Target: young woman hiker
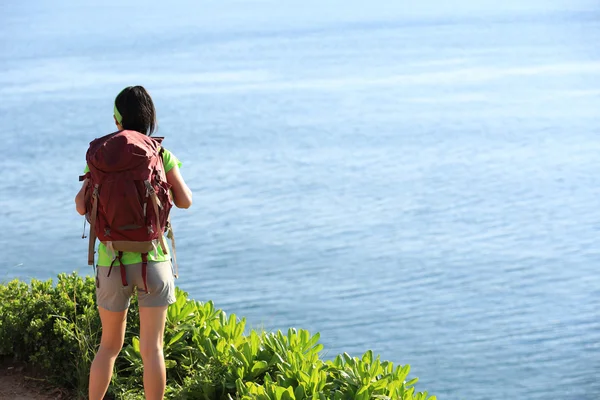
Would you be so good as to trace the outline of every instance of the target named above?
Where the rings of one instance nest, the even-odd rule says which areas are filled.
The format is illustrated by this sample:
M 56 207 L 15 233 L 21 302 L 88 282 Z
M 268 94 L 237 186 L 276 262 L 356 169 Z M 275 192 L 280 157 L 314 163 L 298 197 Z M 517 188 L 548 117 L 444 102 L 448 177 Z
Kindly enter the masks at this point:
M 126 327 L 127 312 L 135 286 L 138 295 L 140 322 L 140 350 L 144 366 L 143 379 L 146 400 L 163 399 L 166 383 L 166 372 L 163 351 L 163 337 L 168 305 L 176 301 L 171 257 L 164 241 L 164 232 L 169 228 L 168 213 L 172 201 L 177 208 L 190 208 L 193 196 L 180 173 L 181 162 L 160 144 L 161 139 L 150 138 L 156 127 L 155 109 L 149 93 L 142 86 L 126 87 L 115 99 L 114 118 L 118 131 L 92 142 L 86 156 L 87 164 L 83 186 L 75 198 L 76 208 L 80 215 L 86 215 L 92 226 L 90 233 L 90 264 L 94 265 L 94 244 L 97 235 L 100 240 L 96 272 L 96 298 L 102 326 L 101 343 L 91 367 L 89 381 L 89 400 L 103 400 L 111 379 L 115 361 L 123 345 Z M 114 222 L 120 219 L 133 222 Z M 121 215 L 128 212 L 136 215 Z

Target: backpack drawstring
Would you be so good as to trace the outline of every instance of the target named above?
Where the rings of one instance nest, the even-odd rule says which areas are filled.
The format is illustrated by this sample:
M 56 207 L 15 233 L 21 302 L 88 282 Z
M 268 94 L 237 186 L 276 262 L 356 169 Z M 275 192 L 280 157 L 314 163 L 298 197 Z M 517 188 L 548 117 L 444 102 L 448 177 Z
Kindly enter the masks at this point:
M 128 286 L 127 280 L 126 277 L 126 271 L 125 266 L 122 261 L 123 252 L 119 250 L 117 258 L 116 256 L 111 263 L 107 277 L 110 277 L 111 272 L 115 262 L 116 261 L 118 260 L 120 265 L 120 271 L 122 283 L 124 287 Z

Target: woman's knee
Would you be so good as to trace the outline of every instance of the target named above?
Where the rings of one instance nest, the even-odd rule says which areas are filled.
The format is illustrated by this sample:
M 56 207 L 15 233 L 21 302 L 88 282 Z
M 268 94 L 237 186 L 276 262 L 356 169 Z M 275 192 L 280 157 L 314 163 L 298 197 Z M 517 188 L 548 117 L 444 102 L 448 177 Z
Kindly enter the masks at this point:
M 156 357 L 163 357 L 163 345 L 153 341 L 149 342 L 140 341 L 140 353 L 143 360 L 147 360 L 152 359 Z
M 127 310 L 120 312 L 113 312 L 99 307 L 99 311 L 102 323 L 102 334 L 100 348 L 102 350 L 111 356 L 117 356 L 123 347 L 126 325 Z
M 140 351 L 143 359 L 150 359 L 158 356 L 162 357 L 163 351 L 163 336 L 165 325 L 167 306 L 162 307 L 140 307 Z
M 123 346 L 123 341 L 111 342 L 104 341 L 106 342 L 101 342 L 100 346 L 100 350 L 104 352 L 108 355 L 112 357 L 117 357 L 120 352 Z

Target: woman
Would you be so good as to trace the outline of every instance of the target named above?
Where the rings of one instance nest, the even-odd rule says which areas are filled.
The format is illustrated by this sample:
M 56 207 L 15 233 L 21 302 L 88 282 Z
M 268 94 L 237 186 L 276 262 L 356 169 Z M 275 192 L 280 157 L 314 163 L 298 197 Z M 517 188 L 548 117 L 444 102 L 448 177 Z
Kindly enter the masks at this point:
M 102 242 L 98 249 L 96 298 L 102 325 L 102 334 L 100 346 L 91 367 L 89 382 L 89 400 L 102 400 L 110 382 L 115 361 L 123 345 L 126 327 L 127 312 L 134 287 L 145 287 L 141 280 L 141 254 L 125 252 L 120 259 L 126 267 L 127 280 L 132 283 L 124 288 L 118 273 L 109 274 L 109 268 L 113 260 Z M 163 399 L 166 383 L 166 372 L 163 351 L 163 337 L 168 305 L 175 302 L 174 283 L 169 254 L 164 254 L 159 245 L 154 252 L 148 253 L 147 292 L 138 290 L 138 296 L 140 320 L 140 350 L 144 367 L 143 379 L 145 395 L 148 400 Z M 156 127 L 156 117 L 153 102 L 147 91 L 142 86 L 126 87 L 115 99 L 114 118 L 118 130 L 132 130 L 151 136 Z M 179 170 L 181 163 L 169 150 L 163 149 L 162 155 L 167 181 L 171 186 L 173 201 L 178 208 L 189 208 L 192 203 L 192 194 L 181 175 Z M 85 195 L 86 181 L 75 198 L 77 212 L 83 216 L 86 212 Z

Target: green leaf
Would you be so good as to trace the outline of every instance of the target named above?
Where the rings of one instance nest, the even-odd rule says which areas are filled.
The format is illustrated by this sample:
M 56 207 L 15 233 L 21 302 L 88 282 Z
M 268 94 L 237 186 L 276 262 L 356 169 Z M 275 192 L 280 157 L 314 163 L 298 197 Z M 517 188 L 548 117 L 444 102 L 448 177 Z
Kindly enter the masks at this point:
M 313 382 L 312 376 L 310 376 L 307 372 L 300 370 L 299 369 L 298 374 L 299 380 L 307 384 L 312 384 Z
M 233 356 L 241 362 L 244 366 L 248 367 L 251 365 L 250 364 L 247 357 L 251 355 L 249 354 L 244 354 L 243 352 L 237 351 L 233 351 L 232 349 L 232 352 Z
M 304 400 L 306 397 L 306 392 L 303 384 L 301 384 L 297 386 L 294 392 L 296 400 Z
M 407 388 L 409 386 L 411 386 L 417 383 L 418 379 L 419 378 L 414 378 L 412 379 L 408 382 L 406 384 Z
M 376 390 L 382 389 L 388 387 L 390 384 L 389 380 L 385 378 L 383 379 L 378 380 L 372 384 L 373 389 Z
M 279 386 L 275 388 L 275 392 L 276 398 L 277 400 L 281 400 L 283 395 L 283 394 L 287 392 L 285 388 Z
M 180 331 L 170 339 L 166 347 L 168 347 L 172 345 L 180 339 L 186 334 L 186 331 Z
M 133 337 L 132 340 L 132 346 L 135 352 L 139 354 L 140 352 L 140 345 L 139 338 L 137 337 Z
M 362 361 L 366 363 L 372 363 L 373 358 L 373 354 L 371 350 L 367 350 L 369 351 L 365 352 L 362 358 Z
M 258 361 L 253 365 L 251 373 L 254 373 L 262 371 L 268 369 L 268 363 L 264 361 Z
M 294 391 L 293 390 L 291 387 L 288 387 L 282 396 L 282 400 L 296 400 Z
M 354 360 L 348 353 L 344 352 L 342 355 L 347 364 L 351 365 L 351 366 L 355 365 L 355 361 Z
M 359 400 L 364 398 L 368 399 L 369 397 L 369 388 L 371 388 L 367 385 L 368 386 L 362 386 L 356 393 L 357 399 Z
M 410 366 L 408 365 L 404 365 L 406 366 L 398 366 L 396 369 L 396 373 L 395 373 L 397 381 L 405 381 L 407 376 L 410 371 Z
M 375 378 L 380 372 L 380 362 L 378 357 L 373 364 L 372 364 L 370 369 L 369 372 L 371 379 Z

